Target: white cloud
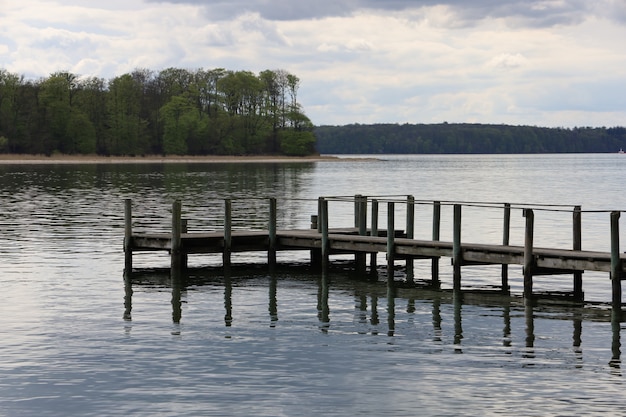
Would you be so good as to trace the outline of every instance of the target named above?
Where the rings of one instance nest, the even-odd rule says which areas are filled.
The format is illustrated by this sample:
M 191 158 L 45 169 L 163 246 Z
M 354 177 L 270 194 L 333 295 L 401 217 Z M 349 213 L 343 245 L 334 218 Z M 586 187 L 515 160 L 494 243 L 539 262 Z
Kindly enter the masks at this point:
M 168 67 L 197 68 L 222 68 L 257 71 L 284 68 L 301 78 L 300 101 L 315 124 L 391 122 L 486 122 L 561 126 L 625 124 L 626 106 L 619 93 L 626 83 L 626 59 L 622 46 L 626 33 L 626 3 L 620 0 L 528 1 L 480 0 L 474 3 L 458 0 L 402 0 L 384 1 L 366 0 L 305 2 L 297 0 L 256 0 L 172 1 L 112 0 L 96 4 L 90 0 L 5 0 L 0 11 L 0 66 L 33 79 L 64 69 L 80 74 L 111 78 L 139 67 L 157 70 Z
M 527 64 L 527 60 L 523 55 L 518 53 L 514 54 L 508 53 L 502 53 L 492 58 L 487 64 L 487 68 L 502 69 L 512 69 L 521 67 Z

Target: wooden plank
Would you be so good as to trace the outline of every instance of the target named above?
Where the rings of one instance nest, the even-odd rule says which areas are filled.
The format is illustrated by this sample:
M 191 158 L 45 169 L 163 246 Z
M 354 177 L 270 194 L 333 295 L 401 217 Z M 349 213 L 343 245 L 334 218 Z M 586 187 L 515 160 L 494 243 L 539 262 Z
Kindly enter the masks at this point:
M 533 248 L 533 258 L 537 268 L 560 270 L 611 272 L 611 256 L 610 252 L 588 251 L 578 251 L 569 249 Z M 524 264 L 524 248 L 519 246 L 510 246 L 468 243 L 461 243 L 460 248 L 464 265 L 479 264 Z M 328 238 L 330 247 L 333 251 L 374 253 L 387 251 L 387 242 L 386 236 L 361 236 L 353 233 L 353 228 L 329 230 Z M 394 256 L 405 258 L 425 258 L 453 257 L 453 242 L 421 240 L 402 238 L 394 238 Z M 278 250 L 321 249 L 322 243 L 322 235 L 312 228 L 303 230 L 281 230 L 276 232 L 276 244 Z M 219 232 L 181 233 L 181 250 L 190 253 L 216 253 L 224 250 L 224 232 Z M 263 230 L 231 230 L 231 250 L 235 252 L 256 250 L 263 251 L 268 249 L 270 233 Z M 171 233 L 133 233 L 130 245 L 131 251 L 150 251 L 157 250 L 170 251 L 172 247 Z M 626 262 L 621 262 L 620 267 L 622 272 L 626 273 Z M 620 254 L 620 260 L 626 261 L 626 254 Z

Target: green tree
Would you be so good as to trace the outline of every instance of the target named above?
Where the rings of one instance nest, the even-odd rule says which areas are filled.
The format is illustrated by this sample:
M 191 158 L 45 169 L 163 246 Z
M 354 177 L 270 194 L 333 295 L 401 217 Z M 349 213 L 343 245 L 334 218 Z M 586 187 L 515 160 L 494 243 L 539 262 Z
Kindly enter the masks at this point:
M 74 100 L 75 104 L 74 108 L 80 108 L 81 112 L 72 111 L 72 121 L 75 123 L 67 134 L 74 135 L 78 133 L 81 126 L 85 129 L 85 134 L 84 143 L 80 140 L 74 137 L 73 141 L 78 144 L 79 149 L 89 149 L 89 151 L 77 150 L 81 153 L 105 153 L 106 149 L 106 132 L 107 96 L 106 83 L 104 79 L 93 77 L 90 77 L 80 80 L 79 89 Z M 85 123 L 85 117 L 90 122 L 91 126 Z
M 142 90 L 141 86 L 129 73 L 115 78 L 109 82 L 109 91 L 107 103 L 107 123 L 109 127 L 107 143 L 107 153 L 121 155 L 132 155 L 146 153 L 148 143 L 146 131 L 147 122 L 140 117 Z
M 165 154 L 174 154 L 183 155 L 187 153 L 189 148 L 188 144 L 194 140 L 198 133 L 206 131 L 206 124 L 202 122 L 201 115 L 197 108 L 193 105 L 188 97 L 182 95 L 173 97 L 161 110 L 161 115 L 164 121 L 164 128 L 163 149 Z
M 5 140 L 3 151 L 9 150 L 12 144 L 19 141 L 20 122 L 19 119 L 19 96 L 21 87 L 23 83 L 24 78 L 0 68 L 0 134 Z

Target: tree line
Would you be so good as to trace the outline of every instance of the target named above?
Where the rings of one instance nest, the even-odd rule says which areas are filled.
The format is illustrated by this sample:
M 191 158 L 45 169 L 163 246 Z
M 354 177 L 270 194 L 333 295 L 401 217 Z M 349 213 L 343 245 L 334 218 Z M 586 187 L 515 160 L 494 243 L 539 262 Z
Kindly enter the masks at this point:
M 192 155 L 223 154 L 231 155 L 264 154 L 307 155 L 316 152 L 313 125 L 297 100 L 300 79 L 284 70 L 266 70 L 257 74 L 247 71 L 233 71 L 220 68 L 208 70 L 165 69 L 158 72 L 146 69 L 137 69 L 109 80 L 96 77 L 83 77 L 67 72 L 56 72 L 47 77 L 36 80 L 26 80 L 24 76 L 0 68 L 0 153 L 52 154 L 56 152 L 68 154 L 131 155 L 181 154 Z
M 571 128 L 547 128 L 543 127 L 479 124 L 443 124 L 376 124 L 368 125 L 354 124 L 342 126 L 320 126 L 315 129 L 318 152 L 326 154 L 508 154 L 531 153 L 589 153 L 616 152 L 622 148 L 626 151 L 626 127 L 600 128 L 583 127 Z

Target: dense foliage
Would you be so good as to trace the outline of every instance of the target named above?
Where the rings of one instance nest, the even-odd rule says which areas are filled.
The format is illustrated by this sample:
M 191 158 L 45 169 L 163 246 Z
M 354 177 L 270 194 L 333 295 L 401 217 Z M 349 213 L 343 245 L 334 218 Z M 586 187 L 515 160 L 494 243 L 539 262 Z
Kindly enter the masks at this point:
M 602 128 L 545 128 L 526 126 L 471 124 L 444 124 L 390 124 L 331 126 L 320 126 L 315 129 L 318 152 L 326 154 L 445 154 L 456 153 L 471 154 L 566 153 L 583 153 L 616 152 L 620 149 L 626 149 L 626 127 Z
M 152 154 L 273 154 L 306 155 L 314 152 L 315 139 L 312 124 L 297 101 L 299 78 L 283 70 L 266 70 L 257 75 L 247 71 L 232 71 L 221 69 L 191 71 L 170 67 L 157 73 L 142 69 L 107 80 L 94 77 L 82 77 L 66 72 L 57 72 L 44 79 L 29 82 L 22 76 L 0 69 L 0 152 L 39 154 L 65 153 L 70 154 L 133 155 Z

